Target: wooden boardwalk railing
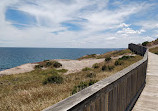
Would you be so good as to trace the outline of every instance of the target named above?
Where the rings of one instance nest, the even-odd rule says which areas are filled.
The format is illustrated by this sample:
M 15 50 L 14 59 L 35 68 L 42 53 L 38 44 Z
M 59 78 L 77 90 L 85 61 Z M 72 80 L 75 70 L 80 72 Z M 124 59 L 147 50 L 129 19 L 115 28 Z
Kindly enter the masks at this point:
M 117 73 L 109 77 L 104 79 L 85 89 L 69 97 L 58 103 L 43 110 L 44 111 L 127 111 L 131 110 L 138 97 L 143 89 L 145 85 L 147 64 L 148 60 L 147 49 L 144 47 L 133 44 L 129 44 L 129 49 L 139 54 L 144 56 L 143 59 L 137 62 Z

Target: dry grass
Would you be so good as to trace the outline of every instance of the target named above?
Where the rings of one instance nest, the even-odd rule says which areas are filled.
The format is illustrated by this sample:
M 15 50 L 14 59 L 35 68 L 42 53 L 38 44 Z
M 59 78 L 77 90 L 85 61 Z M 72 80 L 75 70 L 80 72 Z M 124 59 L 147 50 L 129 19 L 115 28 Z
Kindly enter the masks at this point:
M 149 49 L 149 51 L 158 55 L 158 47 L 153 48 Z
M 122 55 L 127 55 L 132 53 L 129 49 L 125 49 L 125 50 L 114 51 L 108 52 L 104 54 L 98 55 L 95 54 L 83 56 L 83 57 L 77 59 L 79 60 L 92 58 L 96 58 L 97 59 L 109 57 L 114 57 Z
M 153 46 L 158 44 L 158 37 L 157 39 L 148 43 L 147 46 Z
M 70 96 L 74 86 L 78 85 L 81 81 L 87 81 L 92 79 L 95 80 L 101 80 L 113 74 L 118 71 L 119 71 L 128 66 L 141 59 L 142 59 L 142 57 L 137 55 L 133 58 L 127 59 L 129 60 L 124 60 L 122 65 L 117 66 L 111 71 L 108 70 L 102 71 L 101 68 L 104 65 L 113 65 L 116 60 L 112 60 L 108 62 L 105 62 L 99 63 L 99 68 L 93 69 L 95 68 L 91 68 L 91 70 L 86 70 L 75 73 L 74 74 L 64 75 L 65 70 L 59 70 L 48 68 L 50 69 L 45 70 L 41 70 L 37 69 L 34 71 L 28 73 L 3 76 L 0 77 L 0 111 L 37 111 L 41 110 L 58 102 L 69 96 Z M 53 73 L 57 73 L 61 75 L 64 79 L 64 83 L 62 84 L 51 84 L 43 85 L 42 83 L 45 79 L 53 74 Z M 128 50 L 121 52 L 117 52 L 113 53 L 112 51 L 113 56 L 119 55 L 121 53 L 128 52 Z M 96 76 L 90 77 L 86 75 L 90 73 L 95 73 Z M 101 57 L 103 57 L 108 56 L 105 54 L 106 55 Z

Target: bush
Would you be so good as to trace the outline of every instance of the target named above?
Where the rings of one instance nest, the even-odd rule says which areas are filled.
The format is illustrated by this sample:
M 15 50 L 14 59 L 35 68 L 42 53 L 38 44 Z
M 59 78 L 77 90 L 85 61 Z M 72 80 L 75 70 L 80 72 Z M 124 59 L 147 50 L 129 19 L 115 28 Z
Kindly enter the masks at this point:
M 156 52 L 154 53 L 158 55 L 158 52 Z
M 42 62 L 47 62 L 51 60 L 45 60 Z
M 99 68 L 99 64 L 97 63 L 95 63 L 92 67 L 95 69 Z
M 61 69 L 56 71 L 59 71 L 57 72 L 65 73 L 69 70 L 66 69 Z
M 45 65 L 45 67 L 51 67 L 49 66 L 53 65 L 53 63 L 48 61 L 47 61 Z
M 114 69 L 114 66 L 107 66 L 107 68 L 110 72 L 111 71 Z
M 107 65 L 109 66 L 103 65 L 102 67 L 102 71 L 106 71 L 106 70 L 110 71 L 114 69 L 116 67 L 112 66 Z
M 124 63 L 122 61 L 118 60 L 116 61 L 115 62 L 115 66 L 122 65 Z
M 91 85 L 92 85 L 98 81 L 96 80 L 89 80 L 91 81 L 82 82 L 78 83 L 80 84 L 76 86 L 75 85 L 72 91 L 72 94 L 74 94 L 78 92 Z
M 61 67 L 62 65 L 62 64 L 56 61 L 54 61 L 53 64 L 54 67 L 57 68 Z
M 119 60 L 125 60 L 135 57 L 133 56 L 124 56 L 118 59 Z
M 45 67 L 46 68 L 50 67 L 51 68 L 58 68 L 62 66 L 62 64 L 56 61 L 54 61 L 44 60 L 44 61 L 39 63 L 39 65 L 37 65 L 36 64 L 35 69 L 39 69 Z
M 91 78 L 96 77 L 96 74 L 94 73 L 90 73 L 85 76 Z
M 58 84 L 62 84 L 63 82 L 63 77 L 59 76 L 61 75 L 55 74 L 49 77 L 43 81 L 43 84 L 53 83 Z
M 150 42 L 146 41 L 141 44 L 144 46 L 148 46 L 146 45 Z
M 105 65 L 102 66 L 102 71 L 103 71 L 107 70 L 107 66 Z
M 81 70 L 83 71 L 87 71 L 92 69 L 88 67 L 87 67 L 86 67 Z
M 92 57 L 96 57 L 96 54 L 91 54 L 89 55 L 86 56 Z
M 105 60 L 107 62 L 111 60 L 111 57 L 106 57 Z
M 41 65 L 35 65 L 35 69 L 40 69 L 44 67 Z

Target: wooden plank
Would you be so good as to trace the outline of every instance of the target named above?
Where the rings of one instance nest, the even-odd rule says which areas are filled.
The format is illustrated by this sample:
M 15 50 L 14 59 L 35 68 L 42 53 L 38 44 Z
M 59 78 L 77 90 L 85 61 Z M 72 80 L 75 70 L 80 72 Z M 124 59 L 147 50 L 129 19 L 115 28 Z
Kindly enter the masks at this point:
M 147 78 L 146 85 L 143 91 L 135 105 L 133 109 L 133 111 L 158 111 L 158 55 L 153 54 L 149 52 L 148 58 L 149 57 L 148 67 Z

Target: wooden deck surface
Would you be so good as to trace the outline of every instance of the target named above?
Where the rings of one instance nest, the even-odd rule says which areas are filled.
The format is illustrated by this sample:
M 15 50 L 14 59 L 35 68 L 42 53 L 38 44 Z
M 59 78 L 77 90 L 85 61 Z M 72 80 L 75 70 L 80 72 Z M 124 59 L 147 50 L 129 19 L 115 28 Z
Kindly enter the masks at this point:
M 146 85 L 134 107 L 132 111 L 158 111 L 158 55 L 156 55 L 152 53 L 149 52 L 148 55 L 148 59 L 149 59 L 148 63 L 147 76 L 146 81 Z

